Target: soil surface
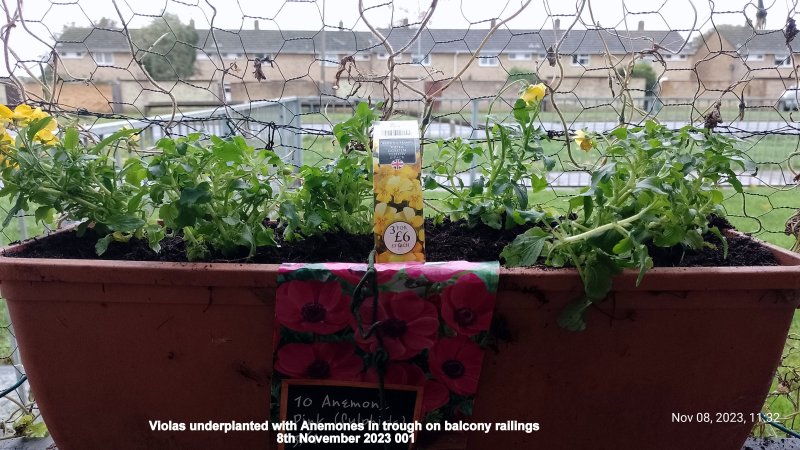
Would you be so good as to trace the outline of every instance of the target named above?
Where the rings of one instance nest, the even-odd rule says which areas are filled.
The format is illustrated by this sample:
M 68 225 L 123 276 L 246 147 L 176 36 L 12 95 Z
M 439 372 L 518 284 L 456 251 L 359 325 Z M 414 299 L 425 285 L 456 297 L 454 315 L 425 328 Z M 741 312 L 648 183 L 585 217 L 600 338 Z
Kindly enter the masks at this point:
M 144 241 L 133 239 L 128 243 L 112 243 L 105 254 L 98 258 L 93 247 L 98 237 L 89 231 L 85 237 L 79 238 L 72 232 L 56 234 L 45 238 L 30 240 L 21 252 L 5 255 L 15 257 L 34 258 L 93 259 L 186 262 L 184 243 L 178 236 L 162 240 L 162 252 L 154 253 Z M 241 262 L 264 263 L 300 262 L 364 262 L 373 247 L 373 235 L 349 235 L 342 233 L 330 233 L 297 241 L 283 241 L 280 232 L 276 230 L 277 247 L 262 248 L 252 259 L 246 262 L 244 256 L 231 258 L 216 254 L 211 260 L 218 262 Z M 434 224 L 429 219 L 426 223 L 426 254 L 429 261 L 465 260 L 472 261 L 488 261 L 497 260 L 502 249 L 525 229 L 521 228 L 510 230 L 495 230 L 483 224 L 470 228 L 446 219 L 442 224 Z M 770 250 L 750 238 L 735 236 L 728 239 L 729 247 L 728 258 L 723 258 L 723 246 L 713 234 L 705 237 L 711 245 L 699 251 L 686 250 L 679 246 L 667 249 L 650 246 L 649 250 L 656 266 L 667 267 L 722 266 L 754 266 L 777 265 L 776 261 Z M 712 218 L 711 223 L 723 229 L 732 228 L 724 219 Z

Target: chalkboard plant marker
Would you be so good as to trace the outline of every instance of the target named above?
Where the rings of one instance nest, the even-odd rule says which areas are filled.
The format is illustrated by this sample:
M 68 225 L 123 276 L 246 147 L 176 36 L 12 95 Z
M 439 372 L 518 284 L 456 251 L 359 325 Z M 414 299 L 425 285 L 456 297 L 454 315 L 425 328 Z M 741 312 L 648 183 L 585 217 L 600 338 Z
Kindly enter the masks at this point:
M 295 434 L 302 433 L 299 428 L 302 422 L 343 423 L 355 418 L 358 422 L 372 421 L 378 423 L 380 415 L 379 392 L 379 384 L 370 382 L 352 382 L 323 380 L 284 379 L 281 384 L 280 420 L 296 422 L 299 430 Z M 383 415 L 385 421 L 411 424 L 422 421 L 422 392 L 423 388 L 405 385 L 384 384 L 384 388 L 387 398 L 387 409 Z M 395 433 L 391 433 L 393 441 L 388 450 L 403 450 L 413 448 L 413 442 L 404 443 L 400 440 L 394 440 Z M 286 448 L 313 449 L 325 449 L 326 445 L 301 445 L 297 447 L 278 445 L 279 450 Z M 384 445 L 376 443 L 372 445 L 352 446 L 347 448 L 385 450 Z M 370 431 L 345 433 L 362 436 Z M 413 441 L 418 442 L 418 433 L 415 432 Z M 384 431 L 374 431 L 380 434 Z

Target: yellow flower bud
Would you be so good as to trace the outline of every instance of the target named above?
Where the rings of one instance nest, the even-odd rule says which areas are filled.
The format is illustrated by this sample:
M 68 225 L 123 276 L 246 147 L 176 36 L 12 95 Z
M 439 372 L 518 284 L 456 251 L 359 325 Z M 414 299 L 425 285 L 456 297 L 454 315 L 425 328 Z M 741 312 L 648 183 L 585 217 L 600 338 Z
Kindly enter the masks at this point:
M 582 130 L 578 130 L 573 138 L 583 151 L 587 152 L 591 150 L 594 146 L 594 141 L 591 136 L 586 133 L 586 132 Z
M 540 102 L 545 96 L 547 91 L 546 87 L 542 82 L 537 84 L 528 86 L 523 92 L 520 97 L 523 100 L 529 105 Z

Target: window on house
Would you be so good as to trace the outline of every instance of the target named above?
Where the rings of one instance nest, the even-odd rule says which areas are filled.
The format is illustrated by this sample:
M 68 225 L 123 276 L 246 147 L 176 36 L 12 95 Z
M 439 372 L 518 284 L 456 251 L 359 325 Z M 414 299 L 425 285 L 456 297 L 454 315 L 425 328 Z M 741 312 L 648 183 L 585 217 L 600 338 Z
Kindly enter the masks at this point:
M 358 54 L 354 55 L 356 60 L 359 61 L 366 61 L 370 60 L 370 55 L 365 53 L 356 53 Z
M 478 59 L 478 65 L 482 67 L 494 67 L 499 65 L 498 58 L 495 56 L 479 56 Z
M 532 60 L 533 55 L 531 53 L 517 52 L 513 52 L 508 54 L 508 59 L 512 61 L 519 61 Z
M 573 55 L 572 56 L 572 64 L 573 66 L 577 66 L 581 65 L 583 66 L 588 65 L 590 60 L 590 56 L 587 54 L 575 54 Z
M 688 55 L 684 54 L 680 54 L 682 55 L 678 55 L 680 60 L 686 60 L 688 59 Z
M 746 61 L 751 61 L 749 62 L 756 61 L 763 61 L 764 59 L 764 54 L 751 53 L 753 54 L 748 54 L 746 57 Z
M 107 52 L 93 52 L 91 55 L 95 62 L 99 66 L 110 66 L 114 64 L 113 53 Z
M 792 62 L 791 61 L 791 57 L 788 55 L 783 54 L 785 55 L 775 55 L 774 60 L 774 65 L 777 67 L 791 67 Z
M 230 85 L 228 84 L 224 84 L 223 87 L 223 92 L 225 101 L 228 102 L 232 101 L 232 90 Z
M 341 58 L 338 54 L 332 54 L 328 53 L 330 54 L 320 56 L 319 58 L 321 63 L 323 67 L 339 67 Z
M 413 54 L 411 60 L 412 64 L 420 64 L 423 66 L 429 66 L 431 65 L 430 54 L 422 55 L 417 54 Z
M 60 56 L 65 59 L 76 59 L 83 58 L 84 54 L 83 52 L 59 52 Z

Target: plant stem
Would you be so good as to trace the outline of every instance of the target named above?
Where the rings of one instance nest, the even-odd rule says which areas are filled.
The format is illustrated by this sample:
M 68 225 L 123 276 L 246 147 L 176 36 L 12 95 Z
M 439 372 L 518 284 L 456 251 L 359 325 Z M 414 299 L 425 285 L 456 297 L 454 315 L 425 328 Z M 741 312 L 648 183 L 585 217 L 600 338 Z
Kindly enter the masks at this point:
M 648 206 L 636 214 L 625 219 L 600 226 L 594 229 L 574 236 L 570 236 L 562 239 L 562 242 L 567 243 L 571 243 L 587 239 L 603 233 L 608 230 L 613 229 L 619 226 L 623 227 L 632 223 L 639 219 L 649 210 L 650 206 Z

